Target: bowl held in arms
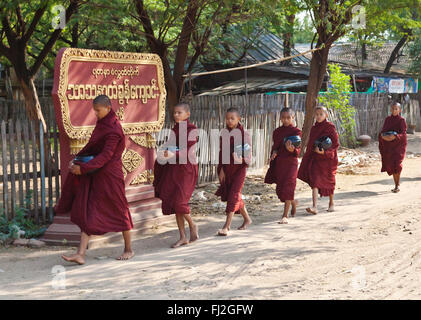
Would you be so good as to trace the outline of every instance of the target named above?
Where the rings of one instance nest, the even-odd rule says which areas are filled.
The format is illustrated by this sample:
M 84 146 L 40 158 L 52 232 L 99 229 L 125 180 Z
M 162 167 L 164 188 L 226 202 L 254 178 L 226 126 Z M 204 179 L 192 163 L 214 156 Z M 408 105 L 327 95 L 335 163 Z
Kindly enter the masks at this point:
M 163 145 L 158 148 L 158 151 L 168 151 L 173 153 L 179 151 L 180 151 L 179 147 L 174 145 Z
M 383 131 L 382 136 L 386 136 L 397 135 L 397 132 L 395 131 L 386 131 L 388 132 L 384 132 Z
M 241 145 L 241 144 L 234 147 L 234 151 L 237 155 L 239 157 L 245 157 L 245 158 L 249 156 L 251 151 L 251 147 L 250 145 L 246 143 L 247 144 Z
M 284 143 L 285 145 L 288 140 L 291 141 L 292 145 L 296 148 L 300 147 L 301 143 L 301 138 L 298 136 L 288 136 L 290 137 L 285 137 L 284 139 Z
M 78 163 L 86 163 L 94 159 L 94 156 L 90 155 L 79 155 L 81 156 L 76 156 L 73 161 L 73 163 L 77 164 Z M 89 173 L 87 174 L 94 173 L 99 170 L 99 168 L 97 169 L 92 170 L 86 173 Z
M 328 150 L 332 145 L 332 141 L 330 137 L 324 136 L 319 138 L 315 141 L 314 145 L 319 148 L 320 151 L 324 150 Z

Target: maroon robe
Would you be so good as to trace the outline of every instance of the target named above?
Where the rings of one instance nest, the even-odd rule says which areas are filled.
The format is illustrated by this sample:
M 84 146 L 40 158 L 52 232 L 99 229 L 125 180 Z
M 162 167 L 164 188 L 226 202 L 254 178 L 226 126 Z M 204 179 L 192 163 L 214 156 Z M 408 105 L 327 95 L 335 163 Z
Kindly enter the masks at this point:
M 228 135 L 225 137 L 221 136 L 220 140 L 219 163 L 217 169 L 218 176 L 222 168 L 226 177 L 214 195 L 220 196 L 222 201 L 227 202 L 226 213 L 234 212 L 239 215 L 239 210 L 244 208 L 245 205 L 242 199 L 241 191 L 243 187 L 246 176 L 247 168 L 251 158 L 251 150 L 247 157 L 243 157 L 242 163 L 234 163 L 234 159 L 232 155 L 234 151 L 234 145 L 235 141 L 234 136 L 230 135 L 229 137 L 230 141 L 230 155 L 228 164 L 223 164 L 222 158 L 223 144 L 222 145 L 223 138 L 228 139 Z M 241 133 L 241 144 L 249 144 L 251 147 L 251 140 L 249 134 L 243 130 L 245 129 L 239 123 L 236 129 L 239 129 Z M 232 132 L 233 129 L 227 128 L 228 132 Z
M 180 124 L 177 122 L 173 128 L 174 136 L 169 139 L 166 145 L 177 146 L 181 151 L 175 151 L 176 163 L 171 163 L 161 164 L 156 160 L 154 166 L 154 180 L 155 196 L 162 200 L 162 211 L 164 215 L 175 214 L 190 214 L 190 210 L 189 201 L 195 188 L 198 178 L 198 167 L 195 155 L 195 145 L 197 141 L 197 127 L 187 120 L 187 141 L 181 141 L 182 137 L 180 134 Z M 188 136 L 192 136 L 190 141 Z
M 291 125 L 286 127 L 282 126 L 277 128 L 273 133 L 273 144 L 271 154 L 277 152 L 277 156 L 271 163 L 265 178 L 265 183 L 271 184 L 276 182 L 276 192 L 279 199 L 283 202 L 287 200 L 294 200 L 298 167 L 298 156 L 300 152 L 300 148 L 295 148 L 294 152 L 289 152 L 286 148 L 284 141 L 284 138 L 291 136 L 301 136 L 302 134 L 301 130 Z
M 337 150 L 339 147 L 339 138 L 334 124 L 326 120 L 322 122 L 316 122 L 311 129 L 308 144 L 298 172 L 298 178 L 303 181 L 309 184 L 311 188 L 318 188 L 320 196 L 328 196 L 334 194 L 335 184 L 335 177 L 338 163 Z M 332 145 L 323 155 L 319 154 L 314 151 L 314 144 L 317 139 L 324 136 L 328 136 L 332 141 Z
M 402 172 L 402 163 L 405 157 L 407 144 L 407 125 L 405 119 L 399 115 L 395 116 L 391 115 L 386 118 L 383 127 L 379 136 L 379 148 L 381 155 L 382 161 L 382 165 L 381 172 L 386 172 L 390 175 Z M 397 133 L 396 138 L 392 141 L 387 141 L 382 138 L 381 133 L 388 131 L 396 131 Z
M 112 109 L 107 116 L 97 121 L 95 128 L 87 145 L 76 156 L 91 155 L 95 158 L 86 163 L 74 162 L 80 166 L 81 175 L 76 175 L 69 173 L 64 183 L 62 195 L 55 209 L 56 214 L 64 214 L 70 212 L 72 222 L 79 226 L 82 231 L 89 235 L 100 235 L 110 232 L 118 232 L 130 230 L 134 227 L 125 194 L 125 188 L 121 157 L 125 147 L 125 138 L 121 125 Z

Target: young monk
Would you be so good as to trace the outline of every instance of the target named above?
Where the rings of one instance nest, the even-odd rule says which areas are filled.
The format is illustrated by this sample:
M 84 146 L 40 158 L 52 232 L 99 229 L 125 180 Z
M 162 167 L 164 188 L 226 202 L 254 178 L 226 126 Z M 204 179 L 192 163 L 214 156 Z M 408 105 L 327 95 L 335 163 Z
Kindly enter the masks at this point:
M 339 141 L 337 132 L 333 123 L 327 121 L 328 113 L 326 108 L 320 106 L 315 108 L 315 117 L 316 121 L 311 129 L 307 147 L 298 172 L 298 178 L 303 181 L 309 184 L 312 189 L 313 206 L 306 209 L 307 213 L 318 214 L 317 203 L 317 199 L 319 193 L 321 197 L 329 195 L 329 205 L 328 212 L 334 212 L 334 201 L 335 177 L 338 163 L 337 150 L 339 146 Z M 333 143 L 328 150 L 320 149 L 315 144 L 316 140 L 325 136 L 329 137 Z
M 125 188 L 121 157 L 125 147 L 125 137 L 120 123 L 115 113 L 112 109 L 110 99 L 104 95 L 100 95 L 93 100 L 93 109 L 98 120 L 87 145 L 76 156 L 95 156 L 92 160 L 85 162 L 72 161 L 69 168 L 70 172 L 64 184 L 62 195 L 55 209 L 56 214 L 63 214 L 71 212 L 71 221 L 81 228 L 81 238 L 79 248 L 76 254 L 70 256 L 62 255 L 64 260 L 81 265 L 85 263 L 85 255 L 88 243 L 91 235 L 100 235 L 110 232 L 122 232 L 125 244 L 124 252 L 117 260 L 126 260 L 133 257 L 134 253 L 131 247 L 130 229 L 134 228 L 125 193 Z
M 227 202 L 226 211 L 226 221 L 222 229 L 218 230 L 218 235 L 223 236 L 227 236 L 231 225 L 232 219 L 235 213 L 241 214 L 244 220 L 238 230 L 245 230 L 252 223 L 242 198 L 241 192 L 246 176 L 247 168 L 251 158 L 251 138 L 240 123 L 241 117 L 238 109 L 234 108 L 228 108 L 225 118 L 226 122 L 226 130 L 223 130 L 220 137 L 220 143 L 219 162 L 217 170 L 220 183 L 220 187 L 215 194 L 221 197 L 221 200 Z M 238 146 L 241 150 L 234 147 Z
M 402 169 L 402 163 L 405 157 L 407 144 L 407 125 L 405 119 L 400 116 L 401 110 L 401 105 L 396 102 L 391 107 L 391 115 L 386 118 L 383 127 L 379 136 L 379 148 L 382 159 L 382 165 L 381 172 L 386 172 L 390 175 L 393 175 L 395 186 L 391 191 L 395 193 L 399 192 L 400 180 L 400 176 Z M 383 134 L 390 131 L 395 131 L 397 134 L 383 135 Z
M 298 167 L 298 156 L 300 152 L 300 147 L 295 147 L 289 139 L 285 143 L 283 139 L 293 136 L 299 136 L 301 139 L 302 131 L 295 126 L 295 116 L 293 110 L 289 108 L 283 108 L 281 111 L 281 118 L 282 126 L 278 127 L 273 133 L 273 143 L 270 160 L 270 166 L 265 178 L 265 183 L 271 184 L 276 182 L 276 192 L 280 201 L 285 203 L 284 208 L 283 216 L 279 224 L 288 224 L 288 214 L 291 207 L 291 216 L 295 217 L 297 202 L 294 198 Z
M 162 210 L 164 215 L 175 214 L 180 235 L 180 239 L 171 246 L 173 249 L 195 241 L 199 239 L 198 228 L 190 216 L 190 208 L 188 203 L 191 197 L 198 179 L 198 167 L 195 155 L 195 150 L 194 146 L 197 141 L 197 127 L 189 121 L 190 113 L 190 108 L 188 104 L 183 103 L 175 106 L 173 115 L 176 123 L 172 130 L 172 135 L 166 144 L 158 152 L 158 156 L 154 166 L 154 178 L 155 196 L 162 200 Z M 187 239 L 185 231 L 185 220 L 188 223 L 190 231 L 190 239 Z

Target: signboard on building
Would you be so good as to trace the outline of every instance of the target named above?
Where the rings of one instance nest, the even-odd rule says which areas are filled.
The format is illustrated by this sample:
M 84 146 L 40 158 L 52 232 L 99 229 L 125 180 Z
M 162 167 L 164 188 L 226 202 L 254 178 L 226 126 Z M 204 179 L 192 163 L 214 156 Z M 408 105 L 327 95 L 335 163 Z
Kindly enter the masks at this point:
M 399 78 L 377 77 L 373 77 L 372 84 L 372 90 L 377 92 L 398 93 L 418 93 L 418 79 L 408 78 Z

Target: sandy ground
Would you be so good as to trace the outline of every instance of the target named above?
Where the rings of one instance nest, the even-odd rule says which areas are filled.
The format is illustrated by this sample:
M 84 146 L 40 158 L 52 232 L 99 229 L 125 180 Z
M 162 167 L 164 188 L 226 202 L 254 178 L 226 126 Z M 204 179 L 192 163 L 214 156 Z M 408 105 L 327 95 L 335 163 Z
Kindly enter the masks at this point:
M 380 174 L 380 163 L 376 161 L 366 164 L 355 172 L 344 171 L 337 175 L 336 212 L 326 213 L 327 199 L 320 201 L 320 215 L 308 216 L 304 209 L 311 203 L 311 190 L 302 183 L 298 182 L 296 197 L 300 202 L 297 216 L 287 225 L 277 225 L 282 207 L 275 197 L 274 186 L 262 185 L 262 175 L 249 175 L 243 194 L 261 194 L 261 200 L 247 200 L 247 205 L 254 222 L 250 229 L 243 231 L 234 230 L 241 222 L 239 217 L 235 217 L 231 234 L 227 237 L 215 237 L 217 229 L 222 226 L 224 219 L 223 208 L 212 208 L 213 200 L 202 203 L 198 201 L 193 205 L 194 217 L 198 224 L 201 238 L 198 242 L 176 249 L 169 248 L 178 235 L 175 224 L 152 229 L 132 243 L 137 254 L 131 261 L 121 262 L 114 259 L 122 250 L 121 243 L 87 251 L 87 265 L 74 266 L 62 261 L 60 255 L 72 251 L 67 248 L 51 247 L 40 249 L 0 247 L 0 299 L 421 299 L 421 134 L 409 136 L 408 156 L 404 163 L 401 191 L 398 195 L 391 193 L 392 179 L 385 174 Z M 378 146 L 374 144 L 359 151 L 376 156 Z M 202 188 L 206 197 L 211 198 L 210 189 Z M 53 266 L 60 266 L 66 273 L 57 273 Z

